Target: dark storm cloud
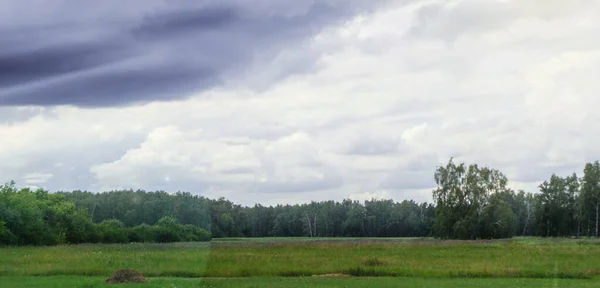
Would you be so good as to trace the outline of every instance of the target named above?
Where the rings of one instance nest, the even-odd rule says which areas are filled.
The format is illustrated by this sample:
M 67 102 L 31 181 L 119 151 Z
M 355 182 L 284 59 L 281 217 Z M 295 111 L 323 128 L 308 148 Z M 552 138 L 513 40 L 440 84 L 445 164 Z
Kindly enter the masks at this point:
M 226 24 L 234 22 L 238 20 L 235 13 L 232 9 L 220 8 L 206 8 L 208 9 L 186 10 L 181 10 L 172 12 L 149 16 L 145 18 L 140 26 L 133 29 L 133 35 L 140 37 L 156 38 L 165 37 L 171 37 L 178 36 L 185 33 L 192 33 L 201 30 L 206 30 L 223 28 Z
M 233 0 L 223 1 L 172 1 L 165 5 L 160 1 L 144 1 L 144 5 L 121 4 L 115 1 L 95 2 L 86 6 L 68 1 L 43 2 L 37 12 L 23 8 L 27 5 L 15 0 L 3 3 L 0 24 L 0 106 L 31 105 L 73 105 L 85 107 L 131 105 L 135 103 L 182 98 L 223 83 L 225 75 L 233 75 L 252 66 L 257 51 L 273 57 L 330 25 L 349 18 L 384 0 L 372 1 L 353 1 L 337 2 L 333 0 L 315 1 L 303 8 L 290 2 L 286 10 L 285 3 L 275 0 L 253 2 Z M 278 76 L 300 72 L 293 67 L 285 67 L 286 71 L 276 71 L 270 74 Z
M 34 79 L 41 79 L 55 75 L 65 74 L 88 69 L 92 67 L 107 63 L 111 60 L 118 60 L 116 53 L 111 53 L 111 47 L 97 43 L 87 43 L 83 44 L 74 44 L 52 47 L 40 48 L 27 51 L 22 51 L 0 55 L 0 88 L 8 88 L 14 85 L 24 84 Z

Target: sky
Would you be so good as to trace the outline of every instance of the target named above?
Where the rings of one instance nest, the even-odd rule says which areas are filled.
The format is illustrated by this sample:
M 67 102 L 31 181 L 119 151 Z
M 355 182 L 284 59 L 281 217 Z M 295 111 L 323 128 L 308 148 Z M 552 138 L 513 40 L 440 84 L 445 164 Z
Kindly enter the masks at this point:
M 582 172 L 585 162 L 600 160 L 600 73 L 600 0 L 454 0 L 304 0 L 214 0 L 78 1 L 72 0 L 38 1 L 1 0 L 0 6 L 0 183 L 14 180 L 19 187 L 41 187 L 52 191 L 69 190 L 106 191 L 116 189 L 187 191 L 212 198 L 224 197 L 242 205 L 292 203 L 347 199 L 382 199 L 431 201 L 434 170 L 454 156 L 456 162 L 475 163 L 500 170 L 509 178 L 509 187 L 532 192 L 553 173 L 563 176 Z

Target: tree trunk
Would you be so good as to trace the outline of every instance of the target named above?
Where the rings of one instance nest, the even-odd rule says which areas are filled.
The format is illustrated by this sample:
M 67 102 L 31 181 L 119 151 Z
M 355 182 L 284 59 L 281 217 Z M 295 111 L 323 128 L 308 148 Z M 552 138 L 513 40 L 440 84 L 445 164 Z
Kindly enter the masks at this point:
M 531 209 L 530 204 L 527 204 L 527 206 L 526 210 L 527 216 L 525 224 L 523 229 L 522 236 L 525 236 L 528 226 L 530 218 L 531 213 Z
M 310 219 L 307 213 L 306 215 L 305 213 L 307 221 L 309 228 L 308 226 L 309 230 L 309 233 L 310 237 L 313 237 L 313 231 Z
M 589 217 L 587 217 L 587 237 L 589 238 L 591 236 L 591 232 L 590 225 Z
M 598 238 L 598 208 L 600 208 L 599 205 L 600 207 L 600 202 L 596 202 L 596 238 Z
M 580 206 L 579 211 L 579 216 L 577 216 L 577 237 L 578 239 L 581 235 L 581 222 L 583 218 L 583 210 Z
M 315 213 L 314 218 L 314 223 L 313 221 L 314 225 L 313 223 L 314 234 L 313 232 L 314 237 L 317 237 L 317 216 Z

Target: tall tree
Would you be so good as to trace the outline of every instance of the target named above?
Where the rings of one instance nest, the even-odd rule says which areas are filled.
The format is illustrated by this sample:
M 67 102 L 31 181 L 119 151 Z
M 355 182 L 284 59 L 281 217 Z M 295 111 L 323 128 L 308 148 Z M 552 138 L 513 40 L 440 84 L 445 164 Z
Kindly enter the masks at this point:
M 581 185 L 581 192 L 584 204 L 582 208 L 585 211 L 583 215 L 587 215 L 588 223 L 589 225 L 590 219 L 594 219 L 594 236 L 599 237 L 599 228 L 600 206 L 600 165 L 598 161 L 593 162 L 595 163 L 586 163 L 584 170 L 584 174 Z
M 492 195 L 506 192 L 507 179 L 500 171 L 472 164 L 467 167 L 463 163 L 456 165 L 451 158 L 445 167 L 437 167 L 434 177 L 437 187 L 433 192 L 433 198 L 437 205 L 436 210 L 437 214 L 434 228 L 438 237 L 448 238 L 469 239 L 507 237 L 511 237 L 514 233 L 514 224 L 506 219 L 516 219 L 513 212 L 505 201 L 498 197 L 493 201 L 489 201 Z M 500 232 L 513 229 L 511 233 L 502 233 Z M 496 223 L 490 227 L 488 223 Z
M 553 174 L 549 181 L 545 181 L 539 185 L 540 192 L 537 196 L 536 223 L 537 223 L 538 235 L 547 236 L 562 236 L 575 235 L 577 232 L 577 203 L 579 195 L 579 184 L 576 174 L 563 178 Z

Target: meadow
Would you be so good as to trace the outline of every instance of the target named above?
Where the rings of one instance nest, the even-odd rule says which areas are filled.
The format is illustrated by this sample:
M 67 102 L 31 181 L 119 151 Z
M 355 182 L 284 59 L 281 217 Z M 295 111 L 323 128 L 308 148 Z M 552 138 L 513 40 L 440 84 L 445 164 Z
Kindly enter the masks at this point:
M 517 238 L 509 240 L 477 241 L 445 241 L 423 238 L 303 238 L 237 239 L 214 239 L 208 243 L 136 244 L 89 244 L 47 247 L 12 247 L 0 249 L 0 287 L 95 287 L 117 269 L 135 269 L 150 279 L 148 284 L 124 286 L 139 287 L 432 287 L 594 287 L 600 285 L 600 241 L 593 239 L 561 239 Z
M 296 288 L 315 287 L 319 288 L 336 287 L 356 288 L 371 287 L 394 288 L 400 287 L 421 288 L 547 288 L 553 287 L 570 288 L 587 288 L 598 287 L 598 281 L 589 280 L 559 279 L 531 279 L 475 278 L 467 279 L 453 278 L 419 278 L 403 277 L 399 278 L 383 277 L 372 278 L 368 277 L 352 278 L 324 278 L 300 277 L 294 278 L 272 277 L 252 277 L 246 278 L 207 279 L 189 278 L 150 278 L 148 283 L 140 284 L 122 284 L 113 286 L 120 287 L 171 288 L 255 288 L 259 287 Z M 34 288 L 62 288 L 67 287 L 88 288 L 111 287 L 103 283 L 104 277 L 58 276 L 48 277 L 0 277 L 0 287 L 7 288 L 19 288 L 23 287 Z

